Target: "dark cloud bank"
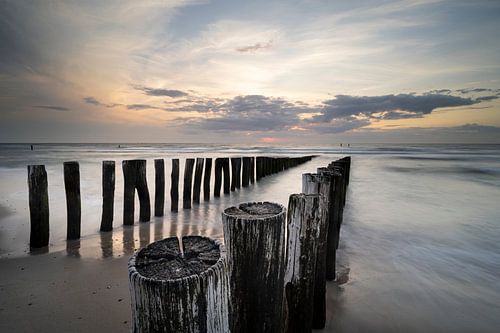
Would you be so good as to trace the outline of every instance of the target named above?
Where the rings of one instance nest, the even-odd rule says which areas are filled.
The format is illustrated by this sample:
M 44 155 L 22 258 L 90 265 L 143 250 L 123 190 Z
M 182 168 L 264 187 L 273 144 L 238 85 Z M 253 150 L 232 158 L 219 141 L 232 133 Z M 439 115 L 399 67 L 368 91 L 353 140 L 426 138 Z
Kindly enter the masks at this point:
M 422 94 L 394 94 L 378 96 L 363 96 L 337 95 L 332 99 L 325 100 L 316 106 L 297 101 L 290 101 L 283 98 L 258 95 L 243 95 L 227 99 L 202 97 L 192 93 L 187 93 L 179 90 L 159 89 L 144 87 L 135 87 L 150 96 L 167 97 L 162 106 L 143 104 L 131 104 L 125 106 L 130 110 L 144 110 L 151 109 L 169 112 L 196 112 L 198 116 L 177 118 L 176 125 L 188 126 L 192 130 L 200 130 L 256 132 L 267 131 L 280 131 L 292 129 L 310 131 L 320 133 L 340 133 L 362 128 L 373 122 L 381 120 L 393 120 L 424 117 L 440 108 L 471 106 L 482 102 L 495 100 L 499 98 L 494 89 L 478 88 L 461 89 L 453 91 L 448 89 L 435 90 Z M 85 97 L 84 101 L 95 106 L 114 107 L 116 104 L 104 104 L 91 97 Z M 481 96 L 465 96 L 464 94 L 477 94 Z

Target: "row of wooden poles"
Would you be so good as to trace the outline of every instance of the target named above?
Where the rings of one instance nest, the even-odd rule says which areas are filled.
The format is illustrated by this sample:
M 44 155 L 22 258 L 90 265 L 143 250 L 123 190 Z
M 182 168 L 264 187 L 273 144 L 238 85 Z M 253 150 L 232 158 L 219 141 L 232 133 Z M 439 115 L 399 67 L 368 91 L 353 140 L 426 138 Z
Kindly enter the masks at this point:
M 215 178 L 213 196 L 220 197 L 222 187 L 224 195 L 253 183 L 268 175 L 279 172 L 311 160 L 313 156 L 293 157 L 246 157 L 216 158 L 214 170 Z M 47 174 L 44 165 L 28 165 L 29 202 L 31 227 L 30 238 L 30 248 L 46 247 L 49 242 L 49 207 Z M 122 160 L 122 167 L 124 179 L 123 220 L 123 225 L 133 225 L 135 209 L 135 191 L 139 199 L 139 222 L 148 222 L 151 218 L 151 206 L 146 174 L 146 159 Z M 208 201 L 210 197 L 210 191 L 212 168 L 212 158 L 187 158 L 185 162 L 182 204 L 184 209 L 191 209 L 192 202 L 199 205 L 202 183 L 204 200 Z M 81 229 L 80 171 L 78 162 L 72 161 L 63 163 L 67 211 L 67 240 L 80 239 Z M 102 161 L 102 213 L 100 231 L 111 231 L 113 227 L 115 184 L 115 161 Z M 164 159 L 154 159 L 155 175 L 154 216 L 163 216 L 165 203 L 165 164 Z M 179 159 L 172 159 L 171 185 L 170 192 L 171 211 L 176 212 L 179 207 Z
M 345 157 L 317 169 L 316 173 L 302 174 L 302 193 L 289 195 L 288 211 L 281 204 L 266 202 L 252 202 L 225 209 L 222 215 L 226 256 L 216 240 L 201 236 L 184 236 L 181 241 L 184 254 L 177 250 L 178 240 L 174 237 L 155 242 L 137 252 L 129 261 L 129 274 L 134 332 L 230 332 L 241 333 L 268 332 L 272 333 L 291 332 L 309 332 L 326 327 L 326 282 L 336 279 L 336 258 L 350 173 L 351 157 Z M 205 263 L 210 267 L 200 271 L 191 271 L 194 263 Z M 172 278 L 167 273 L 171 271 L 177 272 L 186 269 L 186 274 Z M 148 275 L 148 267 L 161 275 Z M 214 257 L 214 247 L 221 253 Z

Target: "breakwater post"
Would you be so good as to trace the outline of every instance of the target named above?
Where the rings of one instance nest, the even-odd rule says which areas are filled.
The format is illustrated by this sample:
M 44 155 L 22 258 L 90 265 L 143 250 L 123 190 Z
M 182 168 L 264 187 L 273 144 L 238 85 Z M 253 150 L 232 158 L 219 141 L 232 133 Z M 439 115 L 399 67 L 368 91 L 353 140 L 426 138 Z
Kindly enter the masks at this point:
M 135 190 L 137 190 L 140 205 L 139 222 L 146 222 L 150 221 L 151 212 L 149 191 L 148 189 L 146 175 L 146 160 L 125 160 L 121 162 L 124 176 L 124 198 L 123 221 L 123 225 L 133 225 L 134 223 Z
M 39 248 L 48 246 L 49 240 L 49 214 L 48 191 L 48 186 L 47 173 L 44 165 L 28 165 L 28 178 L 29 198 L 30 220 L 30 240 L 29 242 L 30 248 Z
M 172 159 L 171 183 L 171 188 L 170 192 L 171 198 L 171 211 L 176 212 L 178 211 L 179 193 L 179 159 Z
M 212 162 L 212 158 L 206 158 L 205 161 L 205 168 L 203 180 L 204 182 L 203 186 L 204 192 L 204 201 L 209 201 L 210 199 L 210 184 L 211 178 Z
M 73 161 L 69 162 L 64 162 L 63 166 L 64 170 L 64 180 L 66 196 L 67 216 L 67 240 L 79 239 L 81 232 L 81 208 L 80 185 L 80 175 L 78 162 Z
M 235 189 L 239 189 L 241 186 L 241 159 L 240 157 L 234 158 L 236 157 L 232 157 L 231 160 L 231 175 L 232 179 L 231 184 L 231 191 L 235 191 Z
M 195 160 L 192 158 L 187 158 L 186 160 L 184 172 L 183 196 L 183 209 L 190 209 L 191 207 L 191 200 L 192 186 L 193 172 Z
M 223 333 L 229 332 L 228 300 L 229 286 L 226 261 L 221 255 L 220 243 L 210 238 L 199 236 L 184 236 L 182 240 L 182 251 L 177 237 L 171 237 L 153 243 L 142 249 L 129 260 L 128 267 L 132 306 L 133 331 L 138 333 L 147 332 L 167 332 L 190 333 L 206 332 Z
M 258 332 L 283 332 L 284 300 L 284 273 L 286 264 L 285 251 L 285 208 L 279 204 L 267 202 L 252 202 L 225 209 L 222 216 L 230 282 L 230 295 L 231 312 L 229 318 L 231 332 L 249 333 Z
M 114 203 L 115 181 L 115 161 L 102 161 L 102 197 L 103 201 L 100 231 L 107 232 L 105 231 L 110 231 L 113 229 L 114 209 Z
M 154 159 L 155 173 L 155 217 L 159 217 L 164 215 L 165 193 L 165 174 L 164 159 Z
M 323 204 L 324 208 L 324 218 L 320 221 L 322 222 L 319 226 L 319 236 L 317 244 L 316 271 L 315 275 L 314 292 L 313 321 L 311 326 L 316 329 L 320 329 L 324 328 L 326 321 L 326 285 L 327 247 L 328 224 L 330 211 L 329 210 L 329 198 L 333 187 L 333 183 L 329 175 L 321 175 L 308 173 L 302 175 L 302 191 L 306 194 L 318 194 L 322 196 L 326 202 Z
M 285 276 L 285 288 L 287 307 L 287 333 L 295 333 L 310 332 L 312 327 L 314 311 L 314 288 L 316 281 L 316 270 L 318 245 L 320 236 L 320 231 L 324 229 L 325 221 L 325 201 L 323 197 L 318 194 L 294 194 L 289 197 L 288 212 L 288 229 L 287 266 Z
M 199 204 L 200 202 L 200 197 L 202 178 L 203 176 L 204 158 L 197 158 L 196 161 L 196 165 L 194 177 L 193 196 L 193 203 Z

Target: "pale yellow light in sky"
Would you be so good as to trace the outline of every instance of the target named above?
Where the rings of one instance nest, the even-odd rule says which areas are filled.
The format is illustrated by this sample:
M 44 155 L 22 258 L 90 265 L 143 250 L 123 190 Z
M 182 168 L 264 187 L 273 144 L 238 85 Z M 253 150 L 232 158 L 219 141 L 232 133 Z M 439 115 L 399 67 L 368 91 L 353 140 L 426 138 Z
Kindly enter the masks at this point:
M 465 107 L 455 108 L 444 108 L 436 110 L 430 114 L 421 118 L 390 120 L 383 120 L 371 123 L 367 128 L 392 128 L 429 127 L 447 127 L 460 126 L 469 123 L 476 123 L 481 125 L 496 126 L 500 126 L 500 106 L 490 104 L 488 108 Z

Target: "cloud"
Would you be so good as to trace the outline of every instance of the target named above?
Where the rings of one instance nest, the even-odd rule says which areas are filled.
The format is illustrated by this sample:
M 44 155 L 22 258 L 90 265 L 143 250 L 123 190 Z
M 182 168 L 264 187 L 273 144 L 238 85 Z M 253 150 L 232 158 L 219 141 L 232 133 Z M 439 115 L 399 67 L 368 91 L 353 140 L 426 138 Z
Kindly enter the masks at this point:
M 162 108 L 146 104 L 130 104 L 126 106 L 128 110 L 138 110 L 155 109 L 162 109 Z
M 51 110 L 56 111 L 72 111 L 69 108 L 61 106 L 45 105 L 36 105 L 33 107 L 39 108 Z
M 325 124 L 309 124 L 308 129 L 321 133 L 326 134 L 331 134 L 347 132 L 356 129 L 364 127 L 369 125 L 370 121 L 367 119 L 357 119 L 353 117 L 346 117 L 348 118 L 337 119 Z
M 436 89 L 438 90 L 433 90 L 429 91 L 429 93 L 434 94 L 448 94 L 452 93 L 452 90 L 450 89 Z
M 86 97 L 83 99 L 85 103 L 91 104 L 94 105 L 99 106 L 103 105 L 102 103 L 97 100 L 93 97 Z
M 321 114 L 312 118 L 312 122 L 327 122 L 333 119 L 351 116 L 361 116 L 382 119 L 395 119 L 419 117 L 431 113 L 438 108 L 463 106 L 472 105 L 481 102 L 481 100 L 456 96 L 430 93 L 427 93 L 422 95 L 406 94 L 374 96 L 361 96 L 337 95 L 335 99 L 324 101 L 324 107 L 321 111 Z
M 482 125 L 475 123 L 469 123 L 461 126 L 444 128 L 444 130 L 452 130 L 456 132 L 465 133 L 472 133 L 495 134 L 500 135 L 500 127 L 484 125 Z
M 189 94 L 183 91 L 167 89 L 156 88 L 144 87 L 137 86 L 136 89 L 139 90 L 143 91 L 146 95 L 153 96 L 165 96 L 174 98 L 186 96 Z
M 182 98 L 164 101 L 163 107 L 142 103 L 129 104 L 125 107 L 129 110 L 160 110 L 173 113 L 179 113 L 178 118 L 169 120 L 171 126 L 181 126 L 190 131 L 197 131 L 204 130 L 222 132 L 242 132 L 291 131 L 298 130 L 309 133 L 337 133 L 348 132 L 365 127 L 376 121 L 421 118 L 431 113 L 438 108 L 468 106 L 472 108 L 477 108 L 476 104 L 497 99 L 497 95 L 489 95 L 476 98 L 435 93 L 435 91 L 446 92 L 450 89 L 441 89 L 419 94 L 413 93 L 370 96 L 336 95 L 334 99 L 325 100 L 318 104 L 313 104 L 298 100 L 291 100 L 286 98 L 261 95 L 238 95 L 231 98 L 207 97 L 193 91 L 188 95 Z M 90 104 L 97 105 L 107 105 L 91 97 L 85 97 L 85 101 Z M 196 116 L 191 116 L 187 113 L 196 113 Z
M 272 47 L 273 41 L 271 40 L 266 43 L 256 43 L 256 44 L 239 47 L 235 49 L 237 52 L 244 53 L 255 52 L 259 50 L 268 49 Z
M 488 101 L 495 100 L 499 98 L 500 98 L 500 96 L 496 95 L 492 95 L 494 96 L 484 96 L 476 98 L 476 101 Z
M 498 89 L 484 88 L 466 88 L 464 89 L 459 89 L 455 91 L 462 93 L 463 94 L 477 93 L 488 92 L 498 92 Z
M 258 95 L 243 95 L 233 97 L 222 102 L 218 101 L 210 101 L 204 104 L 196 103 L 193 105 L 189 106 L 189 110 L 199 112 L 205 110 L 213 114 L 213 117 L 191 119 L 191 124 L 204 129 L 218 131 L 269 131 L 284 130 L 295 125 L 300 120 L 298 115 L 309 109 L 281 98 Z
M 86 97 L 84 97 L 83 100 L 85 103 L 97 106 L 100 106 L 110 108 L 118 106 L 123 104 L 116 103 L 106 104 L 101 102 L 95 98 L 90 96 Z

